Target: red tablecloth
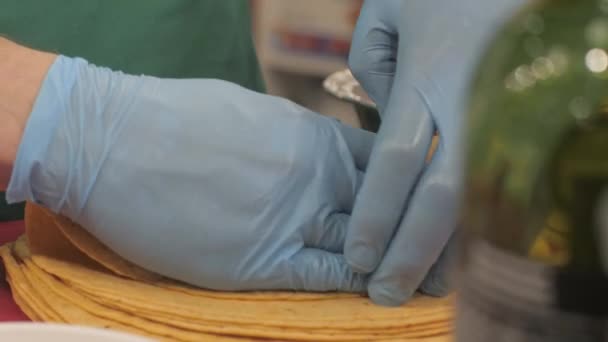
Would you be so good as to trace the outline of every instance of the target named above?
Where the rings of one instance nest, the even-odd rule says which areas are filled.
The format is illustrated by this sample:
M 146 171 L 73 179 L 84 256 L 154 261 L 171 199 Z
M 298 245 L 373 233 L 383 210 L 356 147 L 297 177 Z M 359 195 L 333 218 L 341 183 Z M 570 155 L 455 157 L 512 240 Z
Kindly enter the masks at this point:
M 4 269 L 2 269 L 0 273 L 1 274 L 0 285 L 0 322 L 17 321 L 28 321 L 29 319 L 25 316 L 14 302 L 9 288 L 4 277 Z M 24 226 L 22 221 L 16 222 L 8 222 L 10 223 L 0 222 L 0 245 L 15 240 L 18 236 L 22 234 L 24 230 Z

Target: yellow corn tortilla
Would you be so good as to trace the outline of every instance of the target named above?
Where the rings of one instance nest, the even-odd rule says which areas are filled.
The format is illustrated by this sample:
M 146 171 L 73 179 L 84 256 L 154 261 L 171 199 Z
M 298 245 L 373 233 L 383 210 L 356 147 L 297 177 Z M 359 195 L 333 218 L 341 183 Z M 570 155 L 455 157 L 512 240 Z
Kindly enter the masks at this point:
M 46 302 L 40 298 L 39 292 L 27 280 L 24 276 L 15 258 L 13 258 L 11 249 L 12 245 L 5 245 L 0 248 L 0 256 L 4 262 L 7 274 L 7 279 L 11 287 L 12 292 L 16 302 L 27 316 L 33 320 L 38 318 L 46 322 L 64 323 L 61 317 L 48 306 Z M 21 248 L 21 252 L 25 249 Z
M 55 308 L 61 312 L 62 320 L 53 320 L 55 321 L 109 328 L 156 337 L 171 340 L 196 341 L 200 340 L 209 341 L 233 341 L 235 337 L 229 337 L 196 333 L 182 329 L 176 329 L 172 327 L 138 318 L 132 315 L 117 311 L 95 302 L 71 289 L 60 281 L 39 269 L 27 258 L 23 263 L 22 270 L 15 271 L 17 263 L 3 252 L 2 257 L 5 261 L 10 274 L 16 274 L 23 273 L 22 278 L 28 279 L 30 284 L 37 284 L 38 291 L 32 291 L 47 295 L 45 299 L 48 303 L 48 308 Z M 420 339 L 415 337 L 416 334 L 409 336 L 396 334 L 393 336 L 381 333 L 365 336 L 349 335 L 345 332 L 335 336 L 316 336 L 300 332 L 298 336 L 291 336 L 288 332 L 283 334 L 280 340 L 305 341 L 338 341 L 342 340 L 355 341 L 379 340 L 410 341 L 427 341 L 427 338 Z M 421 334 L 422 338 L 429 334 Z M 239 341 L 247 340 L 240 337 Z M 22 251 L 28 247 L 22 247 Z M 437 336 L 442 332 L 436 332 Z M 432 336 L 432 340 L 438 339 Z
M 103 302 L 132 311 L 138 314 L 153 313 L 183 318 L 192 321 L 204 323 L 214 322 L 224 324 L 244 325 L 248 324 L 253 325 L 263 324 L 269 327 L 296 327 L 304 329 L 329 328 L 350 330 L 354 328 L 363 329 L 376 329 L 381 330 L 425 323 L 448 322 L 450 315 L 434 305 L 430 307 L 423 303 L 434 299 L 422 297 L 412 301 L 414 305 L 391 309 L 375 306 L 365 299 L 310 302 L 306 303 L 281 301 L 261 303 L 238 300 L 228 300 L 198 297 L 167 290 L 102 273 L 43 256 L 33 256 L 32 260 L 37 266 L 63 280 L 73 288 L 77 288 L 92 297 L 103 298 Z M 445 305 L 449 307 L 448 298 Z
M 26 227 L 29 243 L 21 238 L 14 246 L 15 254 L 21 258 L 22 279 L 30 279 L 32 288 L 38 288 L 38 296 L 33 299 L 19 291 L 19 297 L 28 312 L 46 321 L 54 313 L 70 323 L 87 324 L 69 321 L 76 311 L 84 311 L 95 324 L 113 323 L 112 328 L 120 330 L 130 329 L 146 335 L 156 335 L 171 339 L 188 341 L 200 337 L 212 341 L 214 337 L 234 339 L 241 338 L 269 338 L 284 341 L 410 341 L 445 341 L 451 330 L 453 297 L 437 299 L 418 295 L 406 305 L 398 308 L 385 308 L 374 305 L 368 299 L 358 295 L 280 292 L 232 293 L 203 290 L 161 277 L 123 259 L 101 243 L 80 226 L 43 208 L 28 203 L 26 209 Z M 48 299 L 48 291 L 61 300 Z
M 17 305 L 23 312 L 23 313 L 33 321 L 38 322 L 44 320 L 42 316 L 36 312 L 40 310 L 32 308 L 31 300 L 28 300 L 27 296 L 22 296 L 17 284 L 11 276 L 12 272 L 6 271 L 6 281 L 10 284 L 12 292 L 13 299 Z M 0 248 L 0 255 L 3 249 L 10 248 L 10 245 L 6 245 L 1 247 Z M 27 293 L 31 296 L 31 291 Z
M 161 324 L 153 323 L 117 310 L 113 310 L 98 304 L 78 294 L 73 290 L 69 289 L 65 284 L 40 270 L 36 271 L 27 266 L 28 260 L 19 262 L 11 254 L 7 248 L 2 248 L 0 254 L 11 276 L 19 280 L 19 284 L 23 285 L 21 293 L 30 293 L 30 298 L 37 298 L 36 309 L 32 309 L 37 313 L 44 313 L 45 321 L 66 323 L 103 328 L 108 328 L 146 336 L 156 339 L 171 341 L 211 341 L 215 342 L 232 341 L 247 341 L 246 339 L 203 334 L 182 329 L 177 329 Z M 90 308 L 85 311 L 82 306 Z M 52 316 L 51 312 L 59 312 Z
M 434 135 L 431 141 L 431 146 L 430 144 L 429 150 L 426 157 L 425 162 L 427 163 L 431 162 L 434 155 L 436 151 L 439 146 L 440 140 L 438 135 Z
M 21 310 L 31 321 L 36 322 L 42 322 L 43 320 L 31 307 L 26 301 L 21 298 L 20 294 L 13 291 L 13 299 L 17 305 Z
M 118 320 L 121 322 L 132 322 L 134 317 L 140 317 L 148 320 L 151 322 L 133 323 L 129 323 L 137 327 L 154 326 L 153 323 L 162 324 L 203 334 L 199 338 L 205 337 L 210 338 L 207 334 L 209 328 L 208 324 L 200 324 L 186 320 L 180 320 L 175 317 L 157 317 L 153 315 L 147 315 L 143 314 L 131 315 L 129 308 L 124 311 L 130 313 L 125 315 L 122 311 L 110 310 L 102 304 L 109 303 L 106 301 L 101 301 L 97 303 L 91 300 L 92 297 L 81 294 L 70 288 L 66 288 L 55 281 L 48 275 L 38 268 L 30 261 L 25 261 L 26 267 L 41 281 L 51 286 L 53 291 L 59 295 L 63 295 L 66 300 L 78 299 L 73 302 L 80 306 L 84 303 L 89 305 L 83 309 L 98 315 L 102 315 L 107 318 Z M 275 330 L 264 329 L 264 327 L 257 326 L 245 327 L 235 327 L 216 325 L 212 330 L 219 334 L 230 334 L 247 337 L 268 338 L 274 338 L 284 340 L 319 341 L 353 341 L 358 340 L 363 341 L 376 339 L 380 335 L 389 336 L 392 334 L 379 333 L 378 331 L 362 334 L 359 330 L 352 334 L 346 331 L 339 331 L 329 335 L 325 330 L 321 333 L 316 333 L 313 331 L 291 330 L 287 329 Z M 396 333 L 396 337 L 408 337 L 403 334 Z M 427 332 L 421 336 L 428 336 Z M 119 311 L 122 315 L 116 315 Z
M 47 255 L 62 260 L 69 260 L 75 263 L 81 263 L 88 267 L 95 268 L 99 268 L 99 265 L 82 253 L 67 240 L 59 230 L 53 219 L 50 215 L 41 215 L 37 209 L 41 207 L 26 205 L 24 216 L 25 220 L 25 228 L 29 249 L 33 254 L 40 255 Z M 15 248 L 22 249 L 20 244 L 16 244 Z

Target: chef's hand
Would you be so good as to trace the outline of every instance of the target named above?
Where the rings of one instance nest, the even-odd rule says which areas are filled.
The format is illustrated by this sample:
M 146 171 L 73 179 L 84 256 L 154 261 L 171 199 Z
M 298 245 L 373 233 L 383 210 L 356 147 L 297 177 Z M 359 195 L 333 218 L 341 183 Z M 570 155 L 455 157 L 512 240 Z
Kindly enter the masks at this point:
M 93 66 L 80 59 L 57 57 L 42 86 L 21 142 L 7 196 L 11 202 L 27 200 L 39 203 L 78 222 L 124 258 L 160 274 L 210 289 L 229 290 L 287 289 L 321 291 L 366 291 L 366 278 L 351 271 L 342 254 L 348 220 L 374 138 L 373 134 L 348 127 L 280 98 L 255 93 L 233 84 L 217 80 L 175 80 L 132 76 Z
M 432 295 L 445 295 L 448 290 L 446 275 L 447 262 L 453 249 L 462 171 L 463 124 L 468 84 L 485 45 L 499 27 L 526 0 L 366 0 L 355 31 L 349 63 L 355 76 L 377 104 L 382 114 L 382 122 L 363 185 L 352 214 L 345 247 L 345 257 L 354 270 L 363 273 L 374 272 L 369 283 L 369 295 L 376 303 L 393 306 L 402 304 L 418 289 Z M 425 160 L 435 130 L 440 135 L 439 145 L 429 165 Z

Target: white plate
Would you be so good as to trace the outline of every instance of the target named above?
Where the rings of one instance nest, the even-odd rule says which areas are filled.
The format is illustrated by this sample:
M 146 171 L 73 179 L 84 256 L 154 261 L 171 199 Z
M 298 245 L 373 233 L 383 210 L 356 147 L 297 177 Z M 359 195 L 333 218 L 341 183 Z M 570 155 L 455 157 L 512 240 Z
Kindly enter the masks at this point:
M 0 326 L 0 341 L 31 342 L 133 342 L 152 342 L 153 340 L 137 336 L 107 330 L 67 325 L 36 323 L 2 323 Z

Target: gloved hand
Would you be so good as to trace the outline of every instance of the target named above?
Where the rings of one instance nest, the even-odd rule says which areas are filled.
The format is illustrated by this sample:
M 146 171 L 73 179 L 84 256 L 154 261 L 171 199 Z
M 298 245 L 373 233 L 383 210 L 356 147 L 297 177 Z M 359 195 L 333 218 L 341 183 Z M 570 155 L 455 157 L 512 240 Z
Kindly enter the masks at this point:
M 352 215 L 345 245 L 345 258 L 356 271 L 366 273 L 374 271 L 368 287 L 370 297 L 377 303 L 385 305 L 398 305 L 404 302 L 418 289 L 432 295 L 445 295 L 448 290 L 446 269 L 454 242 L 447 243 L 455 232 L 463 165 L 463 125 L 468 86 L 473 72 L 486 44 L 496 31 L 525 1 L 521 0 L 418 0 L 366 0 L 355 31 L 349 63 L 355 76 L 377 104 L 382 114 L 382 122 L 363 185 Z M 424 163 L 435 130 L 440 135 L 439 145 L 430 163 Z
M 256 93 L 223 81 L 207 79 L 177 80 L 130 76 L 93 66 L 80 59 L 58 57 L 44 81 L 22 139 L 7 196 L 11 202 L 26 200 L 37 202 L 74 220 L 123 257 L 152 271 L 202 287 L 220 290 L 267 290 L 271 289 L 365 291 L 366 277 L 352 273 L 342 254 L 347 223 L 373 141 L 374 134 L 347 127 L 332 119 L 319 115 L 283 99 Z

